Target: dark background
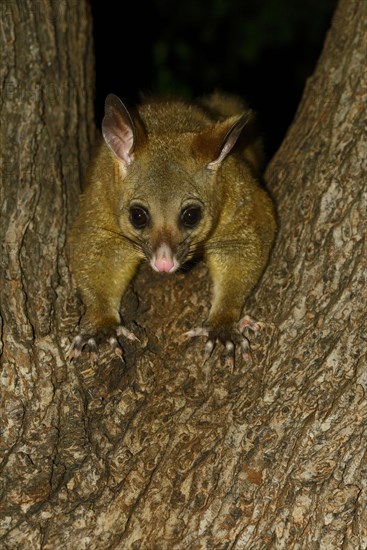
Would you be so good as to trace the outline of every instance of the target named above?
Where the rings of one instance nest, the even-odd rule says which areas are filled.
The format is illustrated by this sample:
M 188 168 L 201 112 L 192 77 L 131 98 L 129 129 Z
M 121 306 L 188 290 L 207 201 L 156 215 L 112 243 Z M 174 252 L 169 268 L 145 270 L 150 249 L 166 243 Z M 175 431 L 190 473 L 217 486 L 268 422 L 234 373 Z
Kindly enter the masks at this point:
M 306 79 L 312 74 L 323 44 L 337 0 L 152 0 L 146 3 L 132 0 L 119 2 L 91 0 L 94 23 L 94 33 L 96 60 L 96 122 L 100 127 L 105 96 L 113 92 L 129 104 L 139 101 L 140 92 L 181 96 L 192 98 L 220 89 L 244 96 L 257 112 L 269 157 L 275 152 L 292 120 L 301 97 Z

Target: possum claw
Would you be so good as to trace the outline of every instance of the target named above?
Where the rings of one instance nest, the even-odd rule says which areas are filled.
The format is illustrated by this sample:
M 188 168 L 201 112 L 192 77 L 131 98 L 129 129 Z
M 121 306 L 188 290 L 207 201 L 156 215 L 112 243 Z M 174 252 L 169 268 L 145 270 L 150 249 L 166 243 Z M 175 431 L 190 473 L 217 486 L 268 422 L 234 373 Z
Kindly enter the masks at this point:
M 225 346 L 225 365 L 233 368 L 235 361 L 235 351 L 237 345 L 242 351 L 242 357 L 245 362 L 251 359 L 251 350 L 248 338 L 241 333 L 246 329 L 250 330 L 255 333 L 261 330 L 262 324 L 255 321 L 250 316 L 244 316 L 239 322 L 234 325 L 227 325 L 216 328 L 197 327 L 186 332 L 184 336 L 191 337 L 203 337 L 207 338 L 204 350 L 204 364 L 212 353 L 214 348 L 219 341 Z
M 235 360 L 235 346 L 233 342 L 229 340 L 228 339 L 225 343 L 225 351 L 226 349 L 225 356 L 225 366 L 229 367 L 233 369 Z
M 134 341 L 138 341 L 140 342 L 139 338 L 132 332 L 127 329 L 123 325 L 119 325 L 116 330 L 116 334 L 119 336 L 123 336 L 129 340 Z
M 91 334 L 86 334 L 80 333 L 74 338 L 68 349 L 66 354 L 68 359 L 71 361 L 79 357 L 83 351 L 87 351 L 93 363 L 97 362 L 99 351 L 99 347 L 104 341 L 108 342 L 115 354 L 123 360 L 124 355 L 123 350 L 119 341 L 119 337 L 123 336 L 131 341 L 140 341 L 130 330 L 120 324 L 119 326 L 107 328 Z
M 251 358 L 251 350 L 249 340 L 245 337 L 244 337 L 241 342 L 242 353 L 242 357 L 244 361 L 249 361 Z
M 83 351 L 88 349 L 89 356 L 93 364 L 97 361 L 98 355 L 98 347 L 96 341 L 93 337 L 85 338 L 79 333 L 73 340 L 68 348 L 66 352 L 67 360 L 71 361 L 80 357 Z
M 197 327 L 195 328 L 190 330 L 185 333 L 184 332 L 184 336 L 190 337 L 203 336 L 208 337 L 209 335 L 209 329 L 207 329 L 203 327 Z
M 207 363 L 206 362 L 210 357 L 212 353 L 215 346 L 215 341 L 210 339 L 206 342 L 204 349 L 204 355 L 203 364 Z
M 251 317 L 247 315 L 240 319 L 240 320 L 238 324 L 238 330 L 242 333 L 245 328 L 247 328 L 252 331 L 254 332 L 258 332 L 262 329 L 263 323 L 260 323 L 251 318 Z
M 73 340 L 70 345 L 67 349 L 66 353 L 67 357 L 70 361 L 77 358 L 81 355 L 84 344 L 83 339 L 81 335 L 77 335 Z

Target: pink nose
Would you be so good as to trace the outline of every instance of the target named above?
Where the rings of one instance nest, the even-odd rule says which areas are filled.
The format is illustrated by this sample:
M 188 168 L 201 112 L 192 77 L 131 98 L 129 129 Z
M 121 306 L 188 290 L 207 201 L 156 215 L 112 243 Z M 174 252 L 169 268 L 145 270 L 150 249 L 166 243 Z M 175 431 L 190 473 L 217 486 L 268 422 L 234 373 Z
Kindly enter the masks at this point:
M 162 258 L 164 259 L 157 259 L 154 264 L 155 267 L 158 272 L 167 272 L 171 271 L 174 266 L 174 262 L 169 259 Z
M 171 248 L 168 244 L 162 242 L 157 248 L 153 254 L 150 262 L 153 269 L 158 272 L 172 272 L 176 270 L 178 266 L 177 260 L 176 260 Z

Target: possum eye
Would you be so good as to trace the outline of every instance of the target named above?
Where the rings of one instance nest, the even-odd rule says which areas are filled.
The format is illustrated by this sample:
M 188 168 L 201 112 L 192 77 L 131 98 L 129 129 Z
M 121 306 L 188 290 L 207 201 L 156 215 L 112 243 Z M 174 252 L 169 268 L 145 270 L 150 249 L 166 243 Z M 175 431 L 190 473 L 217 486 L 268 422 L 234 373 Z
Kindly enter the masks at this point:
M 140 229 L 145 228 L 149 221 L 149 215 L 147 211 L 142 207 L 138 206 L 132 206 L 129 210 L 129 216 L 130 222 L 136 229 Z
M 188 228 L 192 228 L 198 224 L 201 218 L 201 210 L 200 206 L 188 206 L 181 211 L 180 217 L 180 221 L 183 226 Z

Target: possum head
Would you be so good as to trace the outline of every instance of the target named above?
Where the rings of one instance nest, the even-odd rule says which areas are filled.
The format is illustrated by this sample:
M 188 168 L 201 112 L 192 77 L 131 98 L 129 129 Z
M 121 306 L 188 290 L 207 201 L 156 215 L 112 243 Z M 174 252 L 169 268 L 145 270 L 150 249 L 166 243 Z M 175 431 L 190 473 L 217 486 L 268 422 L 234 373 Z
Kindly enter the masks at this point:
M 221 204 L 220 197 L 220 167 L 235 144 L 243 128 L 251 116 L 251 112 L 216 123 L 208 121 L 207 125 L 197 131 L 175 130 L 175 120 L 163 122 L 161 130 L 149 130 L 139 115 L 132 116 L 121 101 L 111 93 L 106 100 L 102 131 L 105 142 L 118 164 L 119 180 L 119 223 L 122 233 L 157 272 L 174 272 L 186 262 L 202 252 L 204 244 L 214 230 L 219 217 Z

